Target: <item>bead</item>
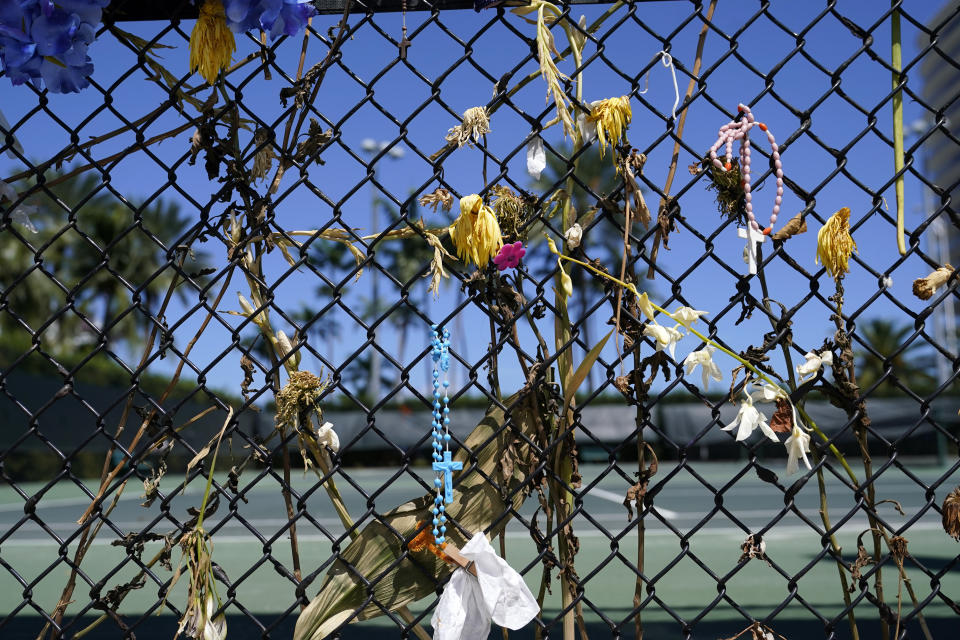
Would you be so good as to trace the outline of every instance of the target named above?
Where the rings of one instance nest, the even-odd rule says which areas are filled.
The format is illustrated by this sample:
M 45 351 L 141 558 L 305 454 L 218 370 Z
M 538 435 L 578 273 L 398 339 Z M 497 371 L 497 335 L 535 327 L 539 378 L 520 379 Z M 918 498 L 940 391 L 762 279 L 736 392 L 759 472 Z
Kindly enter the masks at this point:
M 441 503 L 439 507 L 439 510 L 442 512 L 446 511 L 445 510 L 445 506 Z
M 433 514 L 434 515 L 436 516 L 439 512 L 437 508 L 433 508 L 431 511 Z
M 441 526 L 440 529 L 441 533 L 445 533 L 447 528 L 445 527 L 447 526 Z
M 439 478 L 435 478 L 434 481 L 434 486 L 438 488 L 440 488 L 442 484 L 442 482 Z
M 438 529 L 434 528 L 432 534 L 433 532 L 433 534 L 435 538 L 440 535 L 438 534 L 440 533 Z
M 450 442 L 451 437 L 449 433 L 443 435 L 443 440 L 448 442 L 449 440 Z
M 432 523 L 435 526 L 439 524 L 439 520 L 437 518 L 433 518 Z

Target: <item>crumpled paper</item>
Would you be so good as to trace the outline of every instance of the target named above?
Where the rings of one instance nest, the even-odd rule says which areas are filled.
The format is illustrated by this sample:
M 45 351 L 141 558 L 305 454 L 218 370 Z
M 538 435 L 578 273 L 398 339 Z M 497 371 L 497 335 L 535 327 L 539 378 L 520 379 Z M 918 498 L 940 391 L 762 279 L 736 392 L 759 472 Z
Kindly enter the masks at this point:
M 431 624 L 434 630 L 433 640 L 485 640 L 489 634 L 491 620 L 501 626 L 514 630 L 520 629 L 532 620 L 540 612 L 536 600 L 520 575 L 496 554 L 483 533 L 477 533 L 459 552 L 473 562 L 477 572 L 476 577 L 462 568 L 456 570 L 447 584 L 432 617 Z

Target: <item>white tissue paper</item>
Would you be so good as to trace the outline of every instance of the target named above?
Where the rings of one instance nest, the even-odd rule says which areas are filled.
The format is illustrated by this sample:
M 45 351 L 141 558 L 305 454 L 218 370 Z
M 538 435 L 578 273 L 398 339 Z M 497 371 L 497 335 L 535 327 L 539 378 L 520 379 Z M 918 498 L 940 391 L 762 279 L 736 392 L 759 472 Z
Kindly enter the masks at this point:
M 529 175 L 539 181 L 542 172 L 546 166 L 546 162 L 545 151 L 542 139 L 540 137 L 536 137 L 528 143 L 526 155 L 527 159 L 527 170 Z
M 463 568 L 456 570 L 447 584 L 431 619 L 431 625 L 434 630 L 433 640 L 486 640 L 489 634 L 491 620 L 501 626 L 514 630 L 520 629 L 536 617 L 539 611 L 536 600 L 520 575 L 496 554 L 483 533 L 477 533 L 460 551 L 463 556 L 475 563 L 477 578 Z

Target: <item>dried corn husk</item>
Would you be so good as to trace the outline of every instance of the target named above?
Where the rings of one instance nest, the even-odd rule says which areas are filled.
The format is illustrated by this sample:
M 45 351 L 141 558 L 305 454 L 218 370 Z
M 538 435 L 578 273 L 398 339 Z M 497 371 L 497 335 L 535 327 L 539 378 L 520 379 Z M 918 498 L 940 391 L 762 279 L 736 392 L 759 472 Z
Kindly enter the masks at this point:
M 437 584 L 446 579 L 451 570 L 440 558 L 427 551 L 417 553 L 406 551 L 408 542 L 416 536 L 418 523 L 429 521 L 434 496 L 430 493 L 397 507 L 377 520 L 370 522 L 339 556 L 319 586 L 319 593 L 301 614 L 295 627 L 294 640 L 323 640 L 356 613 L 351 622 L 373 618 L 436 593 Z M 463 463 L 464 469 L 455 476 L 454 502 L 446 507 L 448 516 L 468 532 L 486 531 L 491 537 L 499 534 L 510 520 L 509 507 L 501 496 L 501 490 L 512 499 L 512 509 L 519 509 L 530 491 L 525 482 L 533 461 L 528 442 L 536 437 L 536 417 L 524 403 L 511 411 L 509 428 L 502 429 L 505 422 L 504 411 L 492 407 L 454 457 Z M 487 479 L 493 477 L 501 479 L 499 465 L 502 455 L 512 445 L 516 458 L 512 472 L 499 489 Z M 468 540 L 455 528 L 450 527 L 446 535 L 454 545 L 461 546 Z M 477 466 L 471 465 L 469 452 L 476 456 Z M 508 406 L 517 400 L 515 396 L 504 403 Z M 528 438 L 517 438 L 517 431 L 523 432 Z M 371 594 L 360 576 L 369 581 Z M 494 519 L 497 526 L 487 531 Z

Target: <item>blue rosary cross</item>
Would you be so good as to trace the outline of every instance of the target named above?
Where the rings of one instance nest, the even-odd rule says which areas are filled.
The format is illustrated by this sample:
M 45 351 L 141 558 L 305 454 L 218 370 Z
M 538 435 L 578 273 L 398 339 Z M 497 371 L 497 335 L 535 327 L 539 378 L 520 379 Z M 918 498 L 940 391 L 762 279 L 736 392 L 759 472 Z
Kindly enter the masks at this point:
M 448 504 L 453 502 L 453 488 L 452 471 L 463 469 L 463 462 L 451 460 L 451 451 L 444 451 L 443 461 L 433 461 L 433 470 L 437 472 L 443 473 L 444 498 L 444 502 Z

